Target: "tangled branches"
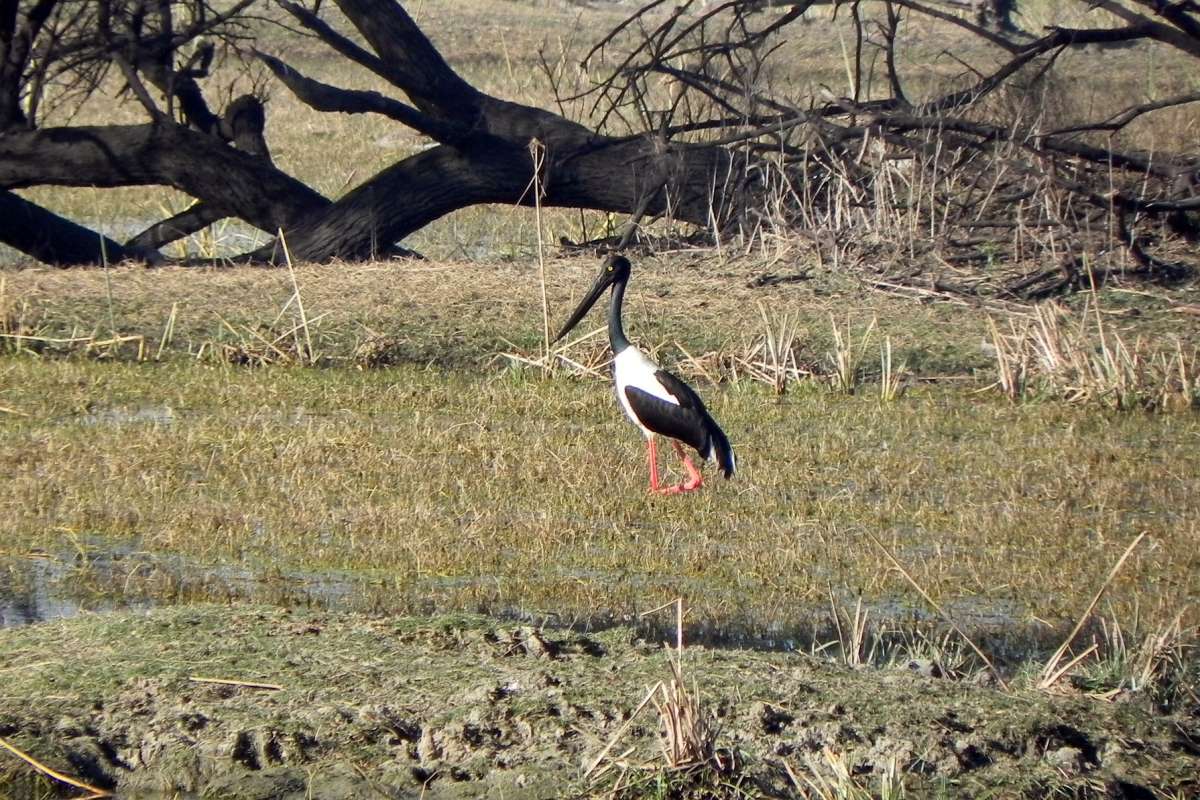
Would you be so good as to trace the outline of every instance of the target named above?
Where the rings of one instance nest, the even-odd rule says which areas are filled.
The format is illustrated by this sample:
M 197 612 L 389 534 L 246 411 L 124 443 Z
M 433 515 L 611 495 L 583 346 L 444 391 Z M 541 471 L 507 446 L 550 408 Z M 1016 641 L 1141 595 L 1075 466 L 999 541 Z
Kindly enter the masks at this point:
M 889 279 L 930 281 L 952 273 L 959 291 L 1037 297 L 1077 287 L 1116 272 L 1165 282 L 1183 278 L 1200 232 L 1200 155 L 1195 147 L 1200 94 L 1185 77 L 1200 61 L 1200 6 L 1192 2 L 1166 4 L 1149 0 L 1079 0 L 1035 36 L 1015 30 L 1001 32 L 959 15 L 950 2 L 908 0 L 775 3 L 734 0 L 717 4 L 655 0 L 628 17 L 597 44 L 589 57 L 605 49 L 626 51 L 616 69 L 571 99 L 588 101 L 593 116 L 607 128 L 724 146 L 739 155 L 728 203 L 711 214 L 720 234 L 737 233 L 748 246 L 801 234 L 834 260 L 888 265 Z M 1150 52 L 1157 75 L 1146 76 L 1142 54 Z

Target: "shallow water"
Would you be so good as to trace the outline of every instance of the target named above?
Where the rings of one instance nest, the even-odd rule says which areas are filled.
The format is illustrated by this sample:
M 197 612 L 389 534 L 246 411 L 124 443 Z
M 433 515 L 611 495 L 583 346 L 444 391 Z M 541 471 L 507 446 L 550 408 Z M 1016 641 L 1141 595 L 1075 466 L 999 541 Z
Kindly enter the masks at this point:
M 85 613 L 101 613 L 127 609 L 146 609 L 165 604 L 208 601 L 278 602 L 285 605 L 305 605 L 335 608 L 353 606 L 350 599 L 360 580 L 332 574 L 263 572 L 239 565 L 197 565 L 177 556 L 159 556 L 129 545 L 33 554 L 22 557 L 0 558 L 0 628 L 18 626 L 73 617 Z
M 90 540 L 74 550 L 0 558 L 0 628 L 21 626 L 91 614 L 199 602 L 248 602 L 332 610 L 438 614 L 464 610 L 449 600 L 466 588 L 490 586 L 503 576 L 431 576 L 413 586 L 397 587 L 384 580 L 352 573 L 320 572 L 290 572 L 241 564 L 200 565 L 179 556 L 147 553 L 134 542 L 118 545 Z M 785 618 L 764 619 L 734 612 L 718 623 L 702 620 L 685 624 L 685 640 L 690 645 L 812 652 L 846 637 L 857 599 L 844 593 L 833 597 L 842 616 L 840 632 L 829 604 L 790 608 Z M 1032 629 L 1019 621 L 1019 610 L 1011 601 L 966 597 L 946 604 L 945 610 L 962 629 L 985 642 L 985 649 L 1004 659 L 1019 659 L 1044 649 L 1056 632 Z M 649 641 L 675 641 L 674 607 L 644 617 L 635 613 L 601 612 L 584 617 L 503 605 L 481 604 L 469 610 L 520 623 L 593 630 L 622 625 L 635 626 Z M 910 639 L 920 630 L 927 638 L 945 634 L 947 626 L 935 613 L 900 599 L 886 599 L 862 604 L 876 638 L 866 636 L 864 650 Z M 722 591 L 737 608 L 736 589 L 694 586 L 696 591 Z M 618 575 L 588 574 L 590 580 L 613 579 Z
M 117 407 L 97 409 L 79 418 L 80 423 L 86 425 L 118 425 L 139 424 L 168 425 L 174 423 L 176 418 L 176 412 L 169 406 L 162 406 L 153 405 L 133 407 Z

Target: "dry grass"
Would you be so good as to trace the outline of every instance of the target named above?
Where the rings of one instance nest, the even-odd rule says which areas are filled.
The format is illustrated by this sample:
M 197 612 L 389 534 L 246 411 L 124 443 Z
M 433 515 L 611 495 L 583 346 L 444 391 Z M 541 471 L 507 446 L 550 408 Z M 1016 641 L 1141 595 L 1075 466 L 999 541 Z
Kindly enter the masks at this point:
M 822 748 L 820 756 L 804 755 L 804 766 L 799 773 L 788 761 L 783 762 L 787 773 L 798 796 L 810 800 L 900 800 L 907 796 L 902 772 L 894 758 L 877 778 L 859 775 L 848 762 L 844 754 L 826 746 Z
M 1121 698 L 1132 693 L 1149 697 L 1155 706 L 1168 713 L 1200 702 L 1200 687 L 1195 679 L 1196 644 L 1200 635 L 1195 628 L 1189 629 L 1182 624 L 1183 617 L 1190 614 L 1190 609 L 1185 607 L 1172 618 L 1144 630 L 1137 617 L 1123 624 L 1115 618 L 1101 618 L 1099 630 L 1093 641 L 1094 659 L 1073 676 L 1073 684 L 1093 696 L 1108 700 Z
M 1009 635 L 1056 646 L 1119 549 L 1142 530 L 1157 544 L 1131 558 L 1106 595 L 1118 620 L 1142 607 L 1147 626 L 1166 623 L 1197 585 L 1197 419 L 1192 415 L 1098 415 L 1089 407 L 1051 403 L 1012 405 L 973 391 L 994 378 L 978 345 L 987 332 L 987 316 L 953 304 L 920 306 L 856 290 L 833 277 L 796 286 L 749 287 L 721 266 L 644 261 L 630 287 L 628 330 L 675 369 L 688 366 L 685 350 L 717 378 L 709 353 L 736 354 L 766 334 L 758 300 L 796 331 L 793 364 L 817 363 L 833 346 L 829 312 L 839 306 L 888 337 L 916 380 L 897 402 L 881 403 L 876 393 L 833 394 L 822 381 L 790 382 L 786 396 L 750 380 L 698 387 L 740 453 L 741 474 L 678 503 L 645 497 L 638 434 L 621 419 L 606 382 L 561 376 L 539 381 L 517 366 L 485 365 L 512 345 L 537 354 L 543 345 L 540 288 L 535 269 L 504 265 L 380 265 L 287 271 L 114 269 L 109 275 L 28 270 L 5 275 L 5 330 L 44 337 L 99 336 L 112 324 L 122 336 L 145 336 L 142 363 L 132 345 L 104 359 L 83 347 L 10 347 L 0 362 L 0 459 L 9 477 L 0 504 L 0 533 L 14 554 L 35 548 L 78 563 L 74 584 L 132 599 L 242 597 L 323 600 L 303 576 L 344 574 L 348 594 L 337 601 L 392 610 L 550 608 L 569 619 L 627 613 L 683 592 L 704 624 L 754 632 L 793 619 L 796 637 L 825 615 L 829 588 L 855 587 L 872 619 L 882 624 L 922 605 L 868 537 L 885 540 L 917 584 L 969 634 L 991 630 L 980 647 L 989 653 Z M 571 308 L 595 269 L 587 262 L 546 262 L 552 319 Z M 1111 294 L 1105 307 L 1139 300 L 1143 313 L 1111 319 L 1150 330 L 1180 317 L 1154 298 Z M 311 345 L 323 368 L 301 367 L 295 303 L 296 286 L 302 291 Z M 146 555 L 116 564 L 115 578 L 92 566 L 115 541 Z M 264 369 L 246 370 L 215 354 L 256 344 Z M 589 353 L 602 377 L 603 345 L 594 339 L 567 354 Z M 920 626 L 932 637 L 942 624 L 932 618 Z
M 676 648 L 668 660 L 669 676 L 654 685 L 586 769 L 584 777 L 590 780 L 594 791 L 598 790 L 613 798 L 642 796 L 647 785 L 653 783 L 671 796 L 738 797 L 745 796 L 726 780 L 734 766 L 733 756 L 718 752 L 716 745 L 718 735 L 715 716 L 702 705 L 699 688 L 694 677 L 689 688 L 684 665 L 684 599 L 678 598 L 673 602 L 642 614 L 646 616 L 670 607 L 676 611 L 675 628 Z M 659 739 L 661 762 L 647 760 L 633 746 L 618 752 L 616 748 L 642 711 L 652 705 L 658 715 L 660 730 Z
M 1039 689 L 1049 689 L 1073 667 L 1097 648 L 1093 646 L 1064 664 L 1062 663 L 1073 641 L 1089 618 L 1105 592 L 1133 552 L 1145 537 L 1144 533 L 1138 535 L 1124 551 L 1097 592 L 1068 635 L 1044 666 L 1037 684 Z
M 1035 307 L 1028 315 L 1009 318 L 1007 333 L 991 320 L 991 342 L 997 365 L 998 387 L 1011 400 L 1049 396 L 1075 403 L 1096 405 L 1119 410 L 1189 408 L 1200 402 L 1200 373 L 1197 368 L 1200 351 L 1184 345 L 1181 339 L 1173 336 L 1165 346 L 1160 340 L 1138 336 L 1131 345 L 1107 320 L 1101 303 L 1094 293 L 1087 297 L 1085 306 L 1077 314 L 1052 302 Z

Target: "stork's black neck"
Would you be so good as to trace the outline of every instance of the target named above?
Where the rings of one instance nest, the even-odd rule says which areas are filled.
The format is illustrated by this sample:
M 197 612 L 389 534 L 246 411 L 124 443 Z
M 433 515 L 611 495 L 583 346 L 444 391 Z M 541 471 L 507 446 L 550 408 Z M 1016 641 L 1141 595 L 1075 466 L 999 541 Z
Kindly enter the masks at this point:
M 630 344 L 624 333 L 622 323 L 622 308 L 623 298 L 627 282 L 627 276 L 614 282 L 612 289 L 608 323 L 610 345 L 614 354 L 620 353 Z

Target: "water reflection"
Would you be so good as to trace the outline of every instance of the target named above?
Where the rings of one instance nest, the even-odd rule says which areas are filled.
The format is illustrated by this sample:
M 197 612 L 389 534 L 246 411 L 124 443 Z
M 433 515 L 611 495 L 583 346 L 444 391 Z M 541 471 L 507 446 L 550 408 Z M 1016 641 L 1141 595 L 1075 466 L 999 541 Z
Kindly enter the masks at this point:
M 0 628 L 124 609 L 147 609 L 156 605 L 204 602 L 258 602 L 285 606 L 405 614 L 433 614 L 467 610 L 526 624 L 594 630 L 620 625 L 633 627 L 648 641 L 674 642 L 674 613 L 665 612 L 643 618 L 635 611 L 592 610 L 584 614 L 542 612 L 504 600 L 504 576 L 428 576 L 401 584 L 390 578 L 346 572 L 285 571 L 246 564 L 201 565 L 178 555 L 157 555 L 140 549 L 137 542 L 86 541 L 75 550 L 0 558 Z M 670 593 L 724 598 L 727 611 L 719 622 L 697 619 L 685 625 L 688 644 L 808 652 L 823 651 L 844 639 L 857 599 L 846 592 L 833 594 L 824 604 L 789 607 L 787 614 L 764 619 L 733 589 L 691 580 L 684 585 L 658 576 L 563 570 L 563 574 L 542 576 L 548 582 L 571 580 L 618 582 L 632 586 L 634 596 L 663 596 Z M 1020 623 L 1020 610 L 1012 600 L 968 597 L 945 602 L 947 612 L 991 653 L 1001 658 L 1026 655 L 1060 632 Z M 912 637 L 915 630 L 933 636 L 946 625 L 935 614 L 902 598 L 884 598 L 862 603 L 861 609 L 870 619 L 872 635 Z M 844 617 L 835 623 L 832 607 L 836 606 Z
M 133 543 L 47 553 L 35 551 L 22 557 L 0 557 L 0 628 L 25 625 L 71 617 L 84 613 L 100 613 L 125 609 L 147 609 L 165 603 L 228 601 L 265 602 L 291 606 L 354 607 L 354 595 L 363 582 L 358 578 L 328 573 L 265 571 L 242 565 L 199 565 L 179 556 L 161 556 L 142 551 Z

